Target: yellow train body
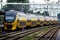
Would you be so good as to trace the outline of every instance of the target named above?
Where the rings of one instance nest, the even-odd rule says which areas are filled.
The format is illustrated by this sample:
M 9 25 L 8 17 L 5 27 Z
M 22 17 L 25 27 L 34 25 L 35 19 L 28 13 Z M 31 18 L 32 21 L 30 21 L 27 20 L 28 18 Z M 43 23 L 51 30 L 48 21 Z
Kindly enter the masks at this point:
M 31 26 L 31 20 L 27 20 L 26 26 L 29 27 Z
M 25 17 L 20 17 L 18 24 L 18 27 L 21 28 L 25 28 L 27 24 L 27 18 Z
M 40 26 L 44 25 L 44 18 L 40 18 Z
M 20 16 L 16 15 L 16 19 L 15 17 L 14 22 L 5 22 L 4 20 L 4 29 L 7 30 L 14 30 L 18 28 L 22 28 L 31 27 L 38 26 L 36 25 L 43 26 L 44 24 L 48 24 L 46 25 L 50 24 L 57 23 L 57 20 L 52 20 L 48 17 L 49 18 L 46 18 L 42 16 L 38 18 L 35 14 L 35 16 L 27 17 L 30 15 L 26 16 L 28 15 L 23 16 L 19 15 Z M 22 14 L 22 13 L 21 12 L 21 14 Z M 29 18 L 31 19 L 28 19 Z
M 37 25 L 37 18 L 31 18 L 31 27 L 32 27 Z

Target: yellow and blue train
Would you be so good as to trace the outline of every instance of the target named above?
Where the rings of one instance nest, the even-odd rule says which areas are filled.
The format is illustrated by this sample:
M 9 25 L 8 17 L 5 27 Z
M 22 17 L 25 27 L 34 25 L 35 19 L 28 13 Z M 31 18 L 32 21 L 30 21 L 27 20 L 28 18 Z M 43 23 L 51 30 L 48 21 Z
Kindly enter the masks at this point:
M 54 18 L 46 16 L 38 15 L 38 16 L 34 14 L 24 14 L 23 12 L 19 12 L 12 10 L 8 11 L 7 11 L 4 16 L 4 29 L 7 30 L 14 30 L 18 28 L 20 28 L 33 27 L 39 25 L 40 26 L 52 24 L 56 24 L 58 20 L 55 20 Z

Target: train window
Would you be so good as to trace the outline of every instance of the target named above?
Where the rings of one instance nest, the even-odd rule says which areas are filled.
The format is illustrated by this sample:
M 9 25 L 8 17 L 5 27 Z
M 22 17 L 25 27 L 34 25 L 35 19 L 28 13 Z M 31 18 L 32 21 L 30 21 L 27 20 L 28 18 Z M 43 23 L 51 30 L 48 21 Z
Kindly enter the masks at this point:
M 9 18 L 9 16 L 7 17 L 6 15 L 6 19 L 10 19 L 8 20 L 13 19 L 15 18 L 10 16 Z
M 26 22 L 20 22 L 20 26 L 25 26 L 26 24 Z
M 14 20 L 14 17 L 10 16 L 6 16 L 5 20 L 6 18 L 6 21 L 10 22 Z
M 36 21 L 34 21 L 33 20 L 32 25 L 35 25 L 36 23 Z
M 6 11 L 5 17 L 5 21 L 8 22 L 13 22 L 15 20 L 16 16 L 16 12 L 14 11 L 8 11 L 7 13 Z

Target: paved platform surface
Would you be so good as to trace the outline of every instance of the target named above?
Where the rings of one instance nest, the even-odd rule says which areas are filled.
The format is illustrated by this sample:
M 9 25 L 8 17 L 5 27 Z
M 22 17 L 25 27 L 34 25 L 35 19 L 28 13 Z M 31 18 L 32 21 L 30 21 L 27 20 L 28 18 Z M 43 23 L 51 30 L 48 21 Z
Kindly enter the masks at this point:
M 60 29 L 59 29 L 56 39 L 56 40 L 60 40 Z

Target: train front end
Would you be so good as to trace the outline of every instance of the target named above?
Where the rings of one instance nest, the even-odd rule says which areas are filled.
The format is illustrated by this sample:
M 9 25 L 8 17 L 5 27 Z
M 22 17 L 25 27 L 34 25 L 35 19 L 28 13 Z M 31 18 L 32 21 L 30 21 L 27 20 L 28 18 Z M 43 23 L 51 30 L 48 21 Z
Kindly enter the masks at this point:
M 17 26 L 17 20 L 16 11 L 8 11 L 5 13 L 4 20 L 4 29 L 7 30 L 15 30 Z

